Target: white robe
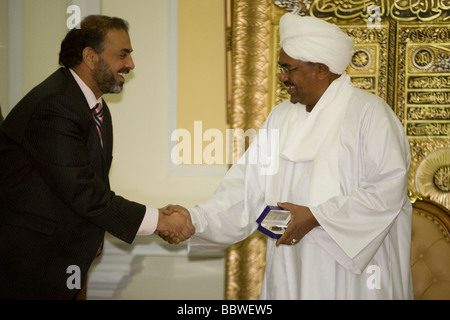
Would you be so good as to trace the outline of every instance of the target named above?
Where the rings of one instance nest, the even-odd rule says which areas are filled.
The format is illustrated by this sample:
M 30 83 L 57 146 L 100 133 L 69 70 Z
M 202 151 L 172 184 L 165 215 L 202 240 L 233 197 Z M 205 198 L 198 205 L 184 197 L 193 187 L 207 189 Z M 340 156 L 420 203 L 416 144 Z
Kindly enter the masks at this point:
M 277 157 L 276 165 L 279 169 L 279 202 L 288 202 L 309 207 L 321 226 L 313 229 L 297 245 L 276 247 L 274 239 L 268 239 L 265 274 L 260 295 L 261 299 L 413 299 L 410 264 L 411 227 L 412 211 L 407 189 L 410 158 L 409 145 L 397 116 L 383 100 L 362 90 L 353 88 L 336 141 L 340 194 L 314 206 L 310 204 L 310 182 L 314 161 L 290 161 L 283 157 Z M 253 142 L 241 160 L 230 168 L 213 197 L 205 203 L 189 208 L 196 231 L 189 243 L 189 252 L 221 250 L 250 236 L 257 228 L 256 220 L 266 205 L 275 203 L 267 199 L 267 183 L 272 182 L 273 176 L 267 170 L 267 165 L 275 154 L 272 148 L 271 129 L 280 130 L 284 139 L 294 138 L 284 136 L 283 132 L 296 132 L 283 127 L 288 124 L 279 122 L 294 116 L 298 109 L 304 106 L 286 101 L 274 108 Z M 266 173 L 262 168 L 266 164 Z M 253 161 L 256 154 L 258 161 Z

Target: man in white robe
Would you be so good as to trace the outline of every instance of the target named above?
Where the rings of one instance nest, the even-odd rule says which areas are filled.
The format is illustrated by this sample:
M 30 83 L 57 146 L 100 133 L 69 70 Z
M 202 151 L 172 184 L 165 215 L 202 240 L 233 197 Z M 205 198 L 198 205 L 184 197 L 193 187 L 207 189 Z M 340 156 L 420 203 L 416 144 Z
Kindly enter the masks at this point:
M 197 232 L 189 242 L 189 252 L 221 250 L 250 236 L 258 227 L 256 220 L 267 205 L 279 205 L 291 211 L 291 221 L 283 236 L 279 240 L 268 239 L 265 272 L 260 299 L 413 299 L 410 267 L 411 219 L 412 210 L 407 189 L 410 158 L 409 145 L 400 122 L 389 106 L 379 97 L 353 87 L 345 72 L 353 53 L 353 41 L 336 26 L 312 17 L 302 17 L 289 13 L 280 20 L 280 79 L 286 86 L 291 98 L 274 108 L 245 154 L 227 173 L 215 194 L 209 201 L 188 209 Z M 167 213 L 186 210 L 179 206 L 169 206 Z

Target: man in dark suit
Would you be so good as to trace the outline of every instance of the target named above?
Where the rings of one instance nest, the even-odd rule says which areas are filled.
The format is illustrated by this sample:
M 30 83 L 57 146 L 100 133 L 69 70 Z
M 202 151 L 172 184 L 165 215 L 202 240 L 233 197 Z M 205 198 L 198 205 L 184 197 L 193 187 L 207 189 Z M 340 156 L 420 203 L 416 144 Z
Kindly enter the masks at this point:
M 171 220 L 159 210 L 120 197 L 110 190 L 108 175 L 112 160 L 113 135 L 111 115 L 102 95 L 106 93 L 119 93 L 125 81 L 124 75 L 135 67 L 131 57 L 132 47 L 128 32 L 128 24 L 121 19 L 102 16 L 89 16 L 81 23 L 81 28 L 69 31 L 61 45 L 60 64 L 64 66 L 28 93 L 9 113 L 0 130 L 0 299 L 71 299 L 75 298 L 104 239 L 105 231 L 128 243 L 132 243 L 136 235 L 147 235 L 164 232 L 178 235 L 178 241 L 183 241 L 193 234 L 194 230 L 189 217 L 180 215 Z

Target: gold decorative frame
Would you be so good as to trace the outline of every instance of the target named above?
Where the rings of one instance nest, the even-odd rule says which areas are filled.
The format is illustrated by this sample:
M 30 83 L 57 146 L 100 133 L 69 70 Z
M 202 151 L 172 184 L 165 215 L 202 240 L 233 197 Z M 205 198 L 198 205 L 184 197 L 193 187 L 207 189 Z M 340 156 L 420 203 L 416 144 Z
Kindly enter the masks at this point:
M 387 101 L 401 121 L 410 142 L 412 157 L 409 184 L 411 198 L 430 196 L 430 184 L 417 190 L 416 177 L 425 168 L 432 181 L 440 181 L 436 187 L 436 182 L 430 183 L 440 192 L 437 201 L 448 206 L 450 170 L 450 160 L 447 153 L 441 156 L 439 168 L 426 163 L 435 159 L 429 155 L 437 150 L 450 148 L 449 132 L 450 126 L 450 34 L 450 2 L 428 0 L 415 2 L 394 0 L 365 1 L 361 0 L 338 0 L 334 1 L 312 0 L 226 0 L 227 15 L 228 99 L 227 104 L 229 125 L 234 129 L 260 128 L 271 109 L 277 104 L 287 98 L 285 90 L 277 80 L 276 70 L 278 47 L 278 20 L 288 10 L 296 10 L 299 14 L 314 16 L 335 23 L 355 39 L 356 55 L 347 71 L 355 85 L 378 95 Z M 265 238 L 257 233 L 248 239 L 227 249 L 225 299 L 258 299 L 265 263 Z M 235 149 L 236 157 L 245 151 Z

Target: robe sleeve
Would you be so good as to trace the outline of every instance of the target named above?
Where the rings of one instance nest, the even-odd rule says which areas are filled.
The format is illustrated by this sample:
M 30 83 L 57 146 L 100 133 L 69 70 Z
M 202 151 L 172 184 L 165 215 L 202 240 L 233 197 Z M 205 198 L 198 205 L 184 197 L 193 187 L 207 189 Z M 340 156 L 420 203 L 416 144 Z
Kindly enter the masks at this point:
M 193 223 L 196 229 L 196 233 L 190 240 L 188 244 L 188 249 L 190 253 L 194 253 L 198 251 L 215 251 L 222 250 L 233 244 L 243 240 L 255 232 L 258 226 L 256 220 L 265 207 L 264 194 L 264 174 L 261 174 L 259 147 L 257 141 L 261 131 L 243 156 L 234 164 L 223 178 L 219 187 L 211 199 L 204 203 L 189 209 Z
M 358 147 L 353 147 L 359 154 L 360 172 L 356 174 L 357 169 L 341 162 L 341 154 L 339 158 L 341 179 L 355 179 L 351 176 L 359 175 L 360 179 L 354 183 L 356 187 L 348 191 L 341 185 L 343 195 L 334 197 L 320 205 L 310 208 L 320 225 L 319 229 L 323 229 L 332 241 L 328 241 L 316 229 L 312 230 L 311 235 L 316 240 L 345 267 L 356 273 L 360 273 L 374 256 L 401 214 L 408 214 L 410 207 L 407 190 L 410 160 L 409 144 L 404 134 L 403 129 L 395 114 L 383 103 L 376 103 L 371 105 L 361 124 L 354 124 L 359 127 Z M 343 148 L 347 152 L 352 152 Z

